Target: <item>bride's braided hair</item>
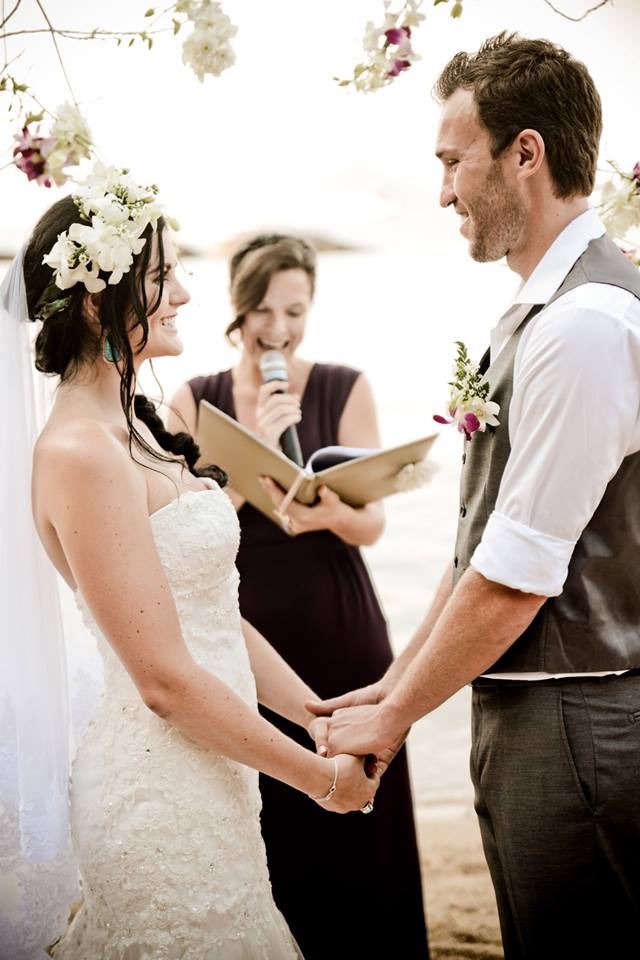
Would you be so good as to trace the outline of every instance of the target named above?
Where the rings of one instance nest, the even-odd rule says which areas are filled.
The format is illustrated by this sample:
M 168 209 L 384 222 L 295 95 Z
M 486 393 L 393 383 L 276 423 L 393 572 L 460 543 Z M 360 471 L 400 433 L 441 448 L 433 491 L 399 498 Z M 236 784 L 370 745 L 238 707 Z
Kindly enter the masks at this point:
M 119 357 L 117 367 L 120 377 L 120 398 L 129 433 L 129 450 L 133 454 L 133 444 L 159 462 L 173 462 L 183 457 L 189 469 L 195 476 L 209 476 L 223 486 L 227 480 L 226 473 L 216 466 L 195 468 L 201 453 L 193 437 L 185 431 L 173 434 L 166 430 L 151 400 L 135 392 L 134 354 L 129 338 L 133 329 L 140 328 L 139 353 L 146 345 L 149 333 L 148 316 L 157 309 L 163 294 L 164 259 L 163 231 L 165 224 L 161 217 L 157 225 L 159 282 L 157 298 L 152 304 L 148 302 L 144 281 L 150 263 L 153 229 L 150 224 L 142 234 L 147 240 L 139 254 L 134 255 L 132 267 L 117 284 L 109 284 L 98 294 L 88 295 L 83 283 L 77 283 L 59 295 L 68 299 L 67 304 L 44 320 L 35 342 L 35 366 L 43 373 L 59 376 L 62 381 L 71 379 L 85 363 L 92 363 L 101 355 L 105 337 Z M 60 234 L 81 221 L 78 208 L 72 197 L 65 197 L 53 204 L 35 226 L 24 254 L 24 275 L 29 316 L 35 318 L 43 297 L 53 281 L 51 269 L 42 259 L 52 248 Z M 172 456 L 164 456 L 148 444 L 132 422 L 134 415 L 147 425 L 159 445 Z M 99 326 L 92 324 L 86 316 L 86 296 L 94 297 Z

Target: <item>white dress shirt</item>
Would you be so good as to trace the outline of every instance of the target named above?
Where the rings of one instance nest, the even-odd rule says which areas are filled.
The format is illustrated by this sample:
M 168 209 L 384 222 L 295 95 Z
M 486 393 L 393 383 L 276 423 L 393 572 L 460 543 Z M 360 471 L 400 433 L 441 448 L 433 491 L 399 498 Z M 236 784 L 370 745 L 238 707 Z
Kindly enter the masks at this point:
M 508 429 L 511 449 L 494 508 L 470 564 L 488 579 L 525 592 L 551 597 L 561 594 L 574 547 L 601 500 L 607 486 L 625 457 L 640 450 L 640 301 L 627 291 L 607 284 L 587 283 L 560 297 L 530 321 L 519 342 L 514 363 L 513 390 L 508 420 L 495 429 Z M 572 221 L 555 240 L 491 333 L 491 357 L 493 361 L 534 304 L 547 303 L 591 240 L 606 232 L 597 214 L 591 208 Z

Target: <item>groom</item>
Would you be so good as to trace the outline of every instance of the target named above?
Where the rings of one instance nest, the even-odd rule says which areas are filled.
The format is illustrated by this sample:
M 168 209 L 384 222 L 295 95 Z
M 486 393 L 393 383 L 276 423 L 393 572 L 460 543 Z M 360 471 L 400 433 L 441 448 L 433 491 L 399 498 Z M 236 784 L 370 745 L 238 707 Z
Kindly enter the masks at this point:
M 626 960 L 640 955 L 640 274 L 614 246 L 587 200 L 593 189 L 601 127 L 601 101 L 586 67 L 553 43 L 503 34 L 485 42 L 476 54 L 459 53 L 446 65 L 435 87 L 442 109 L 436 149 L 443 166 L 441 205 L 454 209 L 474 260 L 486 262 L 503 258 L 524 281 L 512 304 L 491 332 L 490 348 L 481 367 L 490 385 L 489 398 L 500 404 L 499 425 L 464 441 L 459 520 L 455 554 L 431 608 L 408 648 L 376 685 L 315 706 L 317 713 L 330 713 L 329 752 L 389 755 L 413 723 L 472 681 L 473 737 L 471 767 L 483 844 L 495 888 L 507 960 L 608 957 Z

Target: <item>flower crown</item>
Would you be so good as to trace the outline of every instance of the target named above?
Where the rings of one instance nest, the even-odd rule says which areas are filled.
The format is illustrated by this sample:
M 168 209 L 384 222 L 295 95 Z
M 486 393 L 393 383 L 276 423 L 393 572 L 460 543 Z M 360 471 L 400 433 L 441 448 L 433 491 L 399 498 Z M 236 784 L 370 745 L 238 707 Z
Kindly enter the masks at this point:
M 162 206 L 157 200 L 158 187 L 154 185 L 141 186 L 130 176 L 129 171 L 97 163 L 91 174 L 72 196 L 79 210 L 83 223 L 74 223 L 58 237 L 51 251 L 43 257 L 43 262 L 54 270 L 54 277 L 41 296 L 36 307 L 34 319 L 43 321 L 71 304 L 71 296 L 60 297 L 60 293 L 82 282 L 89 293 L 96 293 L 107 287 L 99 272 L 109 273 L 108 283 L 115 286 L 130 269 L 135 256 L 141 251 L 146 241 L 142 235 L 149 224 L 156 229 L 159 218 L 166 215 Z M 172 228 L 177 229 L 177 223 L 167 218 Z

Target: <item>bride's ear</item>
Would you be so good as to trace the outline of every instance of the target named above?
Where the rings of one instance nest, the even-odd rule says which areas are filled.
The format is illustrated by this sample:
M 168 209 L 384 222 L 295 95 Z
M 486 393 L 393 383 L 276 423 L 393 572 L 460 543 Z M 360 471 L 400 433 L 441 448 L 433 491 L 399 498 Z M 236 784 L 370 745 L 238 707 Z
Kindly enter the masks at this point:
M 99 307 L 101 293 L 91 293 L 87 292 L 83 300 L 83 312 L 84 316 L 97 333 L 100 331 Z

